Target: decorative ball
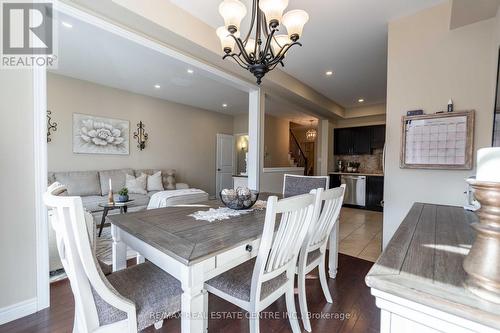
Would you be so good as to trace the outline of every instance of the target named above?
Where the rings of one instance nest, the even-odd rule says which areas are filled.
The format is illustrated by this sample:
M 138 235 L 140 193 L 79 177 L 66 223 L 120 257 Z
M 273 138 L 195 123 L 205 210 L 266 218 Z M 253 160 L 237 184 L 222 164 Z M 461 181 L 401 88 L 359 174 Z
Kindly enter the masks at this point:
M 221 200 L 227 207 L 233 209 L 238 210 L 249 209 L 254 205 L 258 198 L 259 192 L 255 191 L 245 188 L 240 187 L 235 190 L 233 189 L 223 189 L 220 194 Z

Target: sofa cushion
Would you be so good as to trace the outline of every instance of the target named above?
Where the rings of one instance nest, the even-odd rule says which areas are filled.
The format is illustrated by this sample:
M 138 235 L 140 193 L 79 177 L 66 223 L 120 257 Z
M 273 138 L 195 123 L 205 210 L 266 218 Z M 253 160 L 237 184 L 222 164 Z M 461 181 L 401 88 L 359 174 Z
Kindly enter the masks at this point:
M 176 171 L 173 169 L 167 169 L 163 170 L 155 169 L 138 169 L 133 171 L 135 171 L 135 176 L 137 177 L 144 173 L 148 175 L 152 175 L 160 171 L 162 172 L 162 182 L 164 189 L 168 190 L 171 189 L 175 189 L 175 177 Z M 174 178 L 174 188 L 171 188 L 171 184 L 170 186 L 171 180 L 167 178 L 172 177 Z
M 54 179 L 60 183 L 66 186 L 67 190 L 69 196 L 82 196 L 101 195 L 101 188 L 99 182 L 98 171 L 73 171 L 69 172 L 54 172 Z
M 99 204 L 102 204 L 107 203 L 108 199 L 106 196 L 86 196 L 82 197 L 82 203 L 85 209 L 91 212 L 95 212 L 102 211 L 104 207 L 100 207 Z
M 163 191 L 164 189 L 162 178 L 162 175 L 161 171 L 159 171 L 153 175 L 148 175 L 147 178 L 147 191 Z
M 126 179 L 125 174 L 134 175 L 133 169 L 118 169 L 116 170 L 109 170 L 99 171 L 99 174 L 101 190 L 102 195 L 107 195 L 109 192 L 109 179 L 111 179 L 113 192 L 117 193 L 121 188 L 125 187 Z
M 125 185 L 128 190 L 129 195 L 130 194 L 134 193 L 146 195 L 147 193 L 146 189 L 147 183 L 147 175 L 145 174 L 140 174 L 142 175 L 137 177 L 130 175 L 126 174 L 126 183 Z
M 130 204 L 130 208 L 137 207 L 143 207 L 148 205 L 150 198 L 148 195 L 136 194 L 129 194 L 129 200 L 133 200 Z

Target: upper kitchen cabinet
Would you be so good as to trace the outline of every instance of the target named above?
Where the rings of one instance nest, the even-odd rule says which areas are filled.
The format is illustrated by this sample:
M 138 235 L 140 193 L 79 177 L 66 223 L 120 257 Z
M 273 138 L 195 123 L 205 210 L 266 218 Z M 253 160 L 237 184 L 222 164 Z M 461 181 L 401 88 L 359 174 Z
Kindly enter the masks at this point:
M 386 126 L 384 125 L 379 125 L 377 126 L 372 126 L 371 139 L 371 149 L 383 149 L 385 142 L 385 138 Z
M 385 137 L 385 126 L 367 126 L 363 127 L 359 127 L 335 129 L 334 132 L 334 155 L 356 155 L 371 154 L 371 149 L 383 148 Z

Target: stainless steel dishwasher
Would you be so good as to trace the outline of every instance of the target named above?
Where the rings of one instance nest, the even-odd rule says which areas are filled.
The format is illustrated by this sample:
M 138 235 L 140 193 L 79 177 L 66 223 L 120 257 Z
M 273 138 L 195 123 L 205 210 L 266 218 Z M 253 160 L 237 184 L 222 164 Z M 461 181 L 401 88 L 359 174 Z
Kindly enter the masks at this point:
M 347 204 L 361 206 L 366 206 L 366 176 L 350 175 L 341 175 L 341 184 L 346 184 L 346 191 L 344 197 L 344 204 Z

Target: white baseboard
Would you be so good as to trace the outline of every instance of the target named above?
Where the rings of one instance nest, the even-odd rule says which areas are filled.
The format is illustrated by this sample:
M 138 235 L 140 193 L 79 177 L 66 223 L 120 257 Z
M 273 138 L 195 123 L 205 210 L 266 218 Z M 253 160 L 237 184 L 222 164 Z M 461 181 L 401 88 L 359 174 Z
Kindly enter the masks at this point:
M 5 307 L 0 309 L 0 325 L 4 324 L 9 322 L 23 317 L 35 313 L 37 310 L 37 298 L 33 298 Z

